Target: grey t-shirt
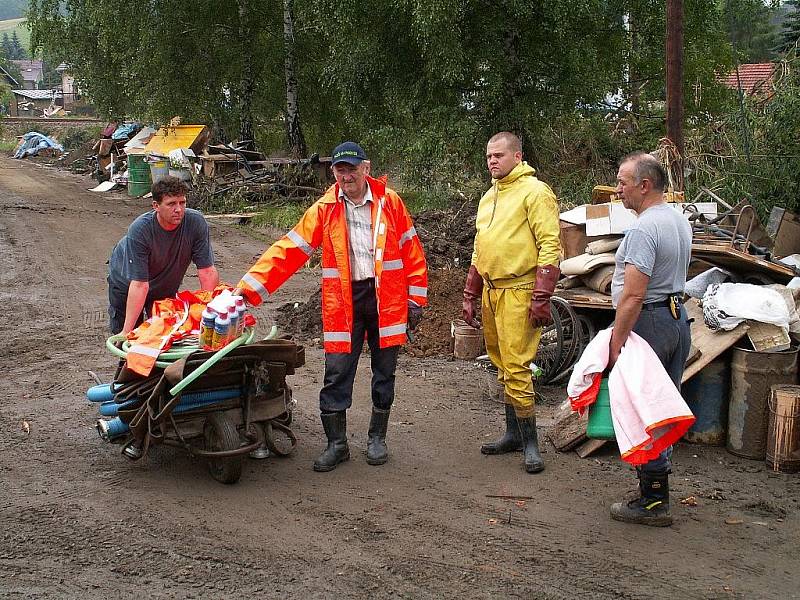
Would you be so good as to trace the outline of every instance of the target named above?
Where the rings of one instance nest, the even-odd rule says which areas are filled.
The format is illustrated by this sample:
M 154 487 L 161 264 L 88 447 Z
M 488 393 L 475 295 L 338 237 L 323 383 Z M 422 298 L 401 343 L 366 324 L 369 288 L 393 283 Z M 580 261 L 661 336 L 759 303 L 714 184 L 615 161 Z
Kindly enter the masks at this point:
M 616 308 L 623 290 L 625 264 L 632 264 L 642 273 L 650 277 L 644 301 L 645 304 L 664 300 L 673 292 L 683 292 L 691 249 L 692 231 L 688 220 L 677 210 L 665 204 L 659 204 L 645 210 L 639 217 L 635 225 L 624 233 L 624 237 L 615 255 L 616 262 L 611 289 L 613 306 Z
M 114 247 L 109 262 L 109 279 L 112 284 L 126 291 L 131 280 L 149 282 L 147 306 L 153 301 L 175 296 L 191 261 L 199 268 L 206 268 L 214 265 L 214 256 L 210 241 L 208 226 L 201 212 L 188 208 L 181 223 L 175 230 L 167 231 L 159 225 L 154 211 L 141 215 L 129 226 L 127 234 Z

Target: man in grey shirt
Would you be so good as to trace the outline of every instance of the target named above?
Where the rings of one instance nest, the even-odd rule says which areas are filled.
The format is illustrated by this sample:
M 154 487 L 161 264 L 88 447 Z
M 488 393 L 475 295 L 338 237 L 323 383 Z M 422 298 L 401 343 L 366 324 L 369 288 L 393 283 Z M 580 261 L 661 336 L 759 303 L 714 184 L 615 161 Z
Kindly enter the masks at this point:
M 609 370 L 613 367 L 631 331 L 635 332 L 649 343 L 675 385 L 679 389 L 686 359 L 689 353 L 691 340 L 688 320 L 685 309 L 681 304 L 691 250 L 692 230 L 686 218 L 664 202 L 665 173 L 658 160 L 648 154 L 639 152 L 625 157 L 619 165 L 617 192 L 626 208 L 634 210 L 639 216 L 637 223 L 627 231 L 616 255 L 616 267 L 612 282 L 612 298 L 616 314 L 610 346 Z M 672 522 L 669 507 L 668 477 L 671 472 L 671 447 L 657 458 L 637 468 L 640 485 L 640 497 L 627 503 L 614 503 L 611 508 L 611 516 L 616 520 L 655 526 L 669 526 Z
M 154 301 L 176 296 L 190 262 L 197 266 L 201 289 L 212 290 L 219 284 L 219 276 L 215 267 L 208 226 L 200 211 L 185 208 L 188 189 L 184 183 L 175 177 L 166 177 L 152 186 L 153 210 L 138 217 L 130 226 L 126 235 L 115 245 L 109 260 L 108 280 L 109 288 L 109 325 L 112 333 L 128 333 L 141 322 L 143 310 L 150 307 Z

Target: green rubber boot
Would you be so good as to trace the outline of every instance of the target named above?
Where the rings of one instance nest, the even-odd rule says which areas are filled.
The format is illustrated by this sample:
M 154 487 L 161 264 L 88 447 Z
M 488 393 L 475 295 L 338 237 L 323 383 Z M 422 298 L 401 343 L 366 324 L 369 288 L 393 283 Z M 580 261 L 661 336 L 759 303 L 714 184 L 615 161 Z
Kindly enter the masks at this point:
M 522 418 L 518 418 L 519 426 L 521 433 L 524 457 L 524 466 L 527 473 L 537 473 L 543 471 L 545 466 L 538 447 L 538 436 L 535 416 Z
M 505 403 L 505 413 L 506 431 L 499 439 L 482 445 L 480 449 L 481 453 L 488 455 L 494 455 L 507 453 L 521 450 L 522 444 L 520 430 L 514 409 L 510 403 Z

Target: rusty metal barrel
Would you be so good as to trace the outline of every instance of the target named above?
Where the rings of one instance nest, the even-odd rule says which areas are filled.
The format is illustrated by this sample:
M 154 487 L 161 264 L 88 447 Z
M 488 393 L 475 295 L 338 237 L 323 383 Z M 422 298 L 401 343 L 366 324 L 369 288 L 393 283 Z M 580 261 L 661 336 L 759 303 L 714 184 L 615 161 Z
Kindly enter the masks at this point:
M 771 390 L 771 396 L 769 402 L 769 419 L 766 456 L 767 465 L 777 472 L 795 473 L 800 471 L 800 385 L 774 385 Z
M 777 384 L 795 384 L 797 377 L 797 367 L 798 347 L 779 352 L 759 352 L 750 349 L 734 347 L 731 362 L 731 389 L 728 419 L 727 450 L 735 455 L 756 460 L 765 460 L 766 456 L 768 418 L 768 407 L 771 386 Z

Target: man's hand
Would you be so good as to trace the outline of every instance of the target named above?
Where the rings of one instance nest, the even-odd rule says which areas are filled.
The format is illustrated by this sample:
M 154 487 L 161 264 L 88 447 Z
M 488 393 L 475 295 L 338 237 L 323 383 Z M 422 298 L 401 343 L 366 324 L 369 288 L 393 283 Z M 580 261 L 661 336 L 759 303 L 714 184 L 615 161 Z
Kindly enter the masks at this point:
M 469 325 L 474 328 L 481 328 L 481 323 L 477 319 L 475 315 L 476 311 L 476 303 L 480 301 L 483 288 L 483 279 L 474 265 L 471 264 L 467 277 L 463 293 L 462 314 L 462 319 Z
M 423 308 L 412 301 L 410 299 L 408 302 L 408 314 L 407 318 L 409 331 L 415 331 L 417 327 L 422 319 L 423 315 Z
M 553 265 L 537 266 L 536 277 L 536 281 L 528 311 L 528 319 L 532 326 L 539 328 L 550 324 L 552 320 L 550 300 L 560 275 L 560 269 Z

